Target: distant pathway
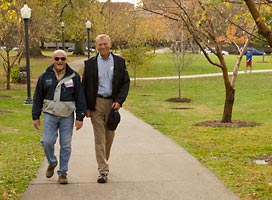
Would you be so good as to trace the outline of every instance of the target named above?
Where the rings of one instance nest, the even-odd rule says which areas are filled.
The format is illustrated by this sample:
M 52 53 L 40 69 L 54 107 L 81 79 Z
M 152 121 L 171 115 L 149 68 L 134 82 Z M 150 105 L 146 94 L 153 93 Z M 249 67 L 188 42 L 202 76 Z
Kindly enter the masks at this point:
M 222 76 L 222 73 L 213 73 L 211 74 L 205 74 L 187 75 L 183 75 L 179 78 L 183 79 L 192 78 L 196 78 L 209 77 Z M 81 59 L 70 62 L 69 64 L 75 71 L 79 71 L 80 69 L 84 67 L 84 60 L 87 60 L 87 58 L 83 58 L 85 59 Z M 164 77 L 150 77 L 140 78 L 136 78 L 136 80 L 155 80 L 172 79 L 178 79 L 178 76 L 166 76 Z M 272 72 L 272 69 L 269 69 L 265 70 L 252 70 L 252 73 L 259 73 Z M 243 71 L 240 71 L 237 73 L 242 74 L 247 74 Z M 232 72 L 227 73 L 230 75 L 231 75 L 234 73 Z M 131 79 L 133 79 L 132 77 Z
M 78 72 L 80 69 L 84 67 L 84 61 L 87 60 L 87 57 L 85 58 L 73 61 L 68 63 L 74 70 Z
M 183 75 L 179 78 L 183 79 L 192 78 L 196 78 L 209 77 L 222 76 L 222 73 L 212 73 L 210 74 L 204 74 L 188 75 Z M 136 80 L 154 80 L 171 79 L 178 79 L 178 76 L 167 76 L 165 77 L 152 77 L 140 78 L 136 78 Z M 272 72 L 272 69 L 267 69 L 269 70 L 252 70 L 252 73 L 259 73 Z M 242 74 L 248 74 L 250 73 L 245 73 L 244 71 L 240 71 L 237 73 Z M 230 75 L 231 75 L 234 73 L 232 72 L 227 73 Z

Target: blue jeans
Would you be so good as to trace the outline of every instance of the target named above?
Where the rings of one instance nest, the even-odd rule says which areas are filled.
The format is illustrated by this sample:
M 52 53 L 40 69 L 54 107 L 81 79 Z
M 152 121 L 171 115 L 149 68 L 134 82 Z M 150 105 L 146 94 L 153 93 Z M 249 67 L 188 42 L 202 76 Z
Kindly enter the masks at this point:
M 58 163 L 55 154 L 55 145 L 58 135 L 59 135 L 60 152 L 59 165 L 59 169 L 57 172 L 59 176 L 62 175 L 67 175 L 68 167 L 68 163 L 70 158 L 71 152 L 71 144 L 73 131 L 74 121 L 74 113 L 73 113 L 68 117 L 57 117 L 53 115 L 46 113 L 44 113 L 44 127 L 41 142 L 42 145 L 49 165 L 55 165 Z

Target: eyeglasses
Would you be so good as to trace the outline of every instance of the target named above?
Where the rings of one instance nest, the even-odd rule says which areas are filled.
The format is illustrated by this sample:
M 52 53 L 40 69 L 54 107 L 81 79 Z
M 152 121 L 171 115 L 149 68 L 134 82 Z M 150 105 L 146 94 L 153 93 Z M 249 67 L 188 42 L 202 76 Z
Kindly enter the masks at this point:
M 57 61 L 62 60 L 60 61 L 65 61 L 66 59 L 66 57 L 54 57 L 54 60 Z

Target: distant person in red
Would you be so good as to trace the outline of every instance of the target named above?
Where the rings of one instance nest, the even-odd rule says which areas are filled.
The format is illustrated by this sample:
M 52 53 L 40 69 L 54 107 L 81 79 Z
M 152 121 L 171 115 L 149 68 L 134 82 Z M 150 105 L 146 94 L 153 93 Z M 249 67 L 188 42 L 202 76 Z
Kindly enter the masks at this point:
M 246 55 L 246 68 L 245 72 L 247 73 L 247 69 L 249 68 L 251 74 L 252 70 L 252 54 L 251 50 L 247 50 Z

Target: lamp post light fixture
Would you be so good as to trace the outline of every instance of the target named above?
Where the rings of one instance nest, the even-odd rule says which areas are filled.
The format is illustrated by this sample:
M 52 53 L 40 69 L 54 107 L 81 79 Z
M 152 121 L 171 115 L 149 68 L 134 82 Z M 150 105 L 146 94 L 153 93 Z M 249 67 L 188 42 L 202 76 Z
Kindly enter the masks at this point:
M 62 47 L 63 51 L 65 48 L 64 35 L 64 27 L 65 25 L 63 21 L 61 22 L 62 34 Z
M 88 36 L 88 41 L 87 39 L 88 44 L 87 46 L 88 50 L 87 48 L 88 55 L 88 58 L 90 58 L 90 35 L 91 23 L 89 20 L 85 23 L 86 27 Z
M 25 37 L 25 46 L 26 62 L 27 80 L 27 98 L 25 102 L 25 104 L 32 104 L 31 92 L 30 73 L 30 59 L 29 42 L 28 27 L 30 16 L 31 18 L 31 9 L 25 4 L 21 10 L 21 16 L 24 21 Z

